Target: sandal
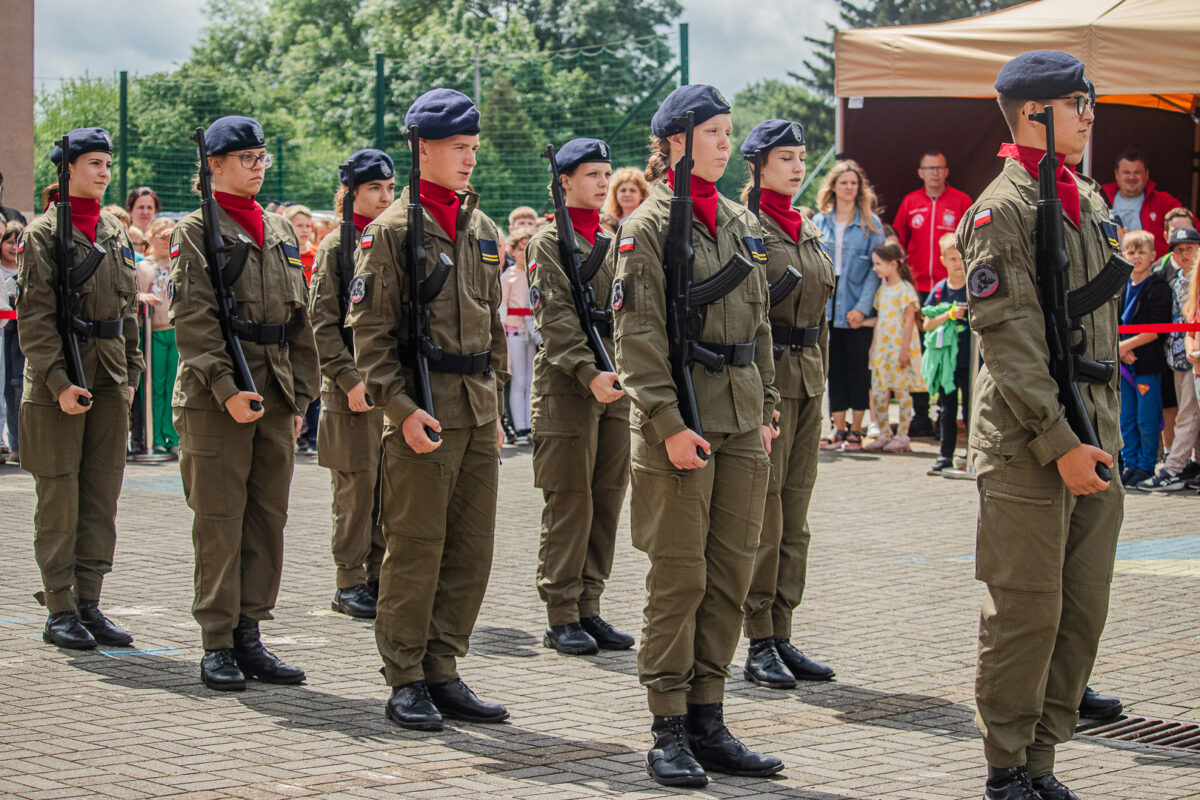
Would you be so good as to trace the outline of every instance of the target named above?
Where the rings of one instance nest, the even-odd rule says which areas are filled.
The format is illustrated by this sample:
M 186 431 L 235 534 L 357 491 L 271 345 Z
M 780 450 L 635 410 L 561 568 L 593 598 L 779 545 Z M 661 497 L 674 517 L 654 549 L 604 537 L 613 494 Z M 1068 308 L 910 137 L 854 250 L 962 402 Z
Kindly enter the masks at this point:
M 863 435 L 861 431 L 851 430 L 845 436 L 845 441 L 842 447 L 842 451 L 862 451 L 862 441 Z
M 847 431 L 842 429 L 834 429 L 829 436 L 821 439 L 819 446 L 821 450 L 842 450 L 843 444 L 847 437 Z

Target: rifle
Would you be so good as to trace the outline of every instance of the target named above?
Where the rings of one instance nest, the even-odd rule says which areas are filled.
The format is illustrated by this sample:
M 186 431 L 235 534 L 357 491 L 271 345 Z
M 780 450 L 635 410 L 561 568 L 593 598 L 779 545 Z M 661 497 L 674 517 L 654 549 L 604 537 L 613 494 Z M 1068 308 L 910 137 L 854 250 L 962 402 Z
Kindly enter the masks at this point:
M 64 135 L 56 144 L 61 150 L 62 156 L 58 165 L 58 198 L 56 202 L 56 256 L 55 289 L 57 297 L 56 323 L 62 342 L 66 371 L 72 384 L 86 390 L 87 384 L 78 343 L 85 338 L 91 326 L 77 317 L 80 298 L 76 290 L 92 276 L 100 265 L 105 254 L 104 249 L 95 243 L 79 266 L 75 268 L 72 215 L 69 194 L 70 173 L 69 162 L 69 135 Z M 79 396 L 76 401 L 80 406 L 90 406 L 91 398 Z
M 1056 179 L 1057 164 L 1052 106 L 1046 105 L 1042 113 L 1031 114 L 1029 119 L 1044 124 L 1046 131 L 1046 152 L 1039 162 L 1038 173 L 1039 197 L 1037 205 L 1035 238 L 1037 278 L 1041 293 L 1049 355 L 1050 374 L 1058 386 L 1058 397 L 1064 408 L 1069 426 L 1082 443 L 1100 448 L 1098 436 L 1087 413 L 1079 387 L 1079 383 L 1108 384 L 1114 373 L 1113 360 L 1096 361 L 1083 357 L 1087 344 L 1087 335 L 1080 319 L 1106 304 L 1126 282 L 1134 266 L 1114 252 L 1097 276 L 1077 289 L 1069 290 L 1069 263 L 1065 245 L 1062 204 L 1057 194 Z M 1103 464 L 1095 463 L 1096 474 L 1104 481 L 1111 481 L 1111 471 Z
M 745 159 L 753 164 L 752 177 L 752 186 L 749 192 L 746 206 L 755 217 L 759 216 L 762 191 L 761 186 L 761 177 L 766 154 L 761 150 L 756 150 Z
M 349 307 L 349 293 L 354 271 L 354 252 L 356 248 L 356 228 L 353 220 L 355 183 L 354 179 L 353 162 L 348 160 L 342 165 L 341 169 L 346 181 L 347 190 L 343 197 L 342 217 L 339 230 L 340 234 L 339 248 L 337 254 L 337 271 L 339 286 L 338 294 L 340 315 L 339 326 L 342 338 L 348 350 L 353 354 L 353 342 L 352 331 L 344 324 Z
M 429 372 L 429 359 L 440 360 L 443 355 L 442 349 L 434 343 L 430 334 L 430 312 L 428 304 L 442 289 L 454 264 L 444 252 L 440 256 L 439 263 L 427 277 L 427 255 L 424 245 L 424 221 L 420 195 L 419 136 L 418 125 L 409 127 L 407 137 L 411 152 L 411 165 L 409 173 L 409 194 L 405 251 L 409 269 L 408 330 L 408 346 L 412 364 L 414 390 L 419 406 L 431 416 L 435 416 Z M 438 434 L 426 425 L 425 433 L 432 442 L 440 441 Z
M 596 328 L 596 323 L 603 322 L 611 323 L 611 315 L 606 309 L 596 309 L 594 292 L 589 282 L 600 267 L 608 248 L 608 240 L 598 241 L 589 258 L 587 265 L 581 265 L 581 254 L 566 204 L 554 146 L 548 144 L 541 156 L 549 160 L 552 175 L 551 188 L 560 261 L 570 284 L 576 314 L 588 346 L 593 354 L 595 366 L 602 372 L 616 372 Z M 619 389 L 620 385 L 614 382 L 614 388 Z
M 718 272 L 698 283 L 693 282 L 694 251 L 691 240 L 693 201 L 690 194 L 694 122 L 694 112 L 687 112 L 684 116 L 673 118 L 673 122 L 684 127 L 685 139 L 684 153 L 675 166 L 675 185 L 670 204 L 663 268 L 666 274 L 666 325 L 669 343 L 669 362 L 678 400 L 678 406 L 685 425 L 701 436 L 703 435 L 691 372 L 691 363 L 696 362 L 715 372 L 724 369 L 726 356 L 712 351 L 697 340 L 705 322 L 703 308 L 733 291 L 755 269 L 750 261 L 737 252 Z M 697 456 L 706 461 L 708 456 L 697 446 Z
M 239 391 L 258 393 L 247 364 L 237 331 L 248 324 L 235 317 L 236 300 L 232 287 L 245 267 L 249 252 L 248 239 L 241 235 L 232 255 L 227 258 L 217 216 L 217 211 L 211 183 L 211 171 L 202 127 L 197 127 L 191 138 L 196 144 L 199 160 L 199 186 L 201 195 L 200 208 L 202 214 L 204 247 L 208 275 L 214 290 L 220 330 L 233 365 L 233 378 Z M 249 404 L 252 411 L 262 411 L 262 402 L 252 399 Z

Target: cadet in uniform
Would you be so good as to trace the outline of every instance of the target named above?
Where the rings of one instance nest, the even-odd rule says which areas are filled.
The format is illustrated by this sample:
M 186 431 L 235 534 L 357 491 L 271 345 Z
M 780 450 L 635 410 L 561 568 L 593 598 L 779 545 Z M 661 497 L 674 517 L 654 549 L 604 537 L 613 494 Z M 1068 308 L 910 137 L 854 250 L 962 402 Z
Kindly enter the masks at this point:
M 629 402 L 617 384 L 617 374 L 598 369 L 576 312 L 571 286 L 561 262 L 556 226 L 548 226 L 534 236 L 527 249 L 530 279 L 530 305 L 544 342 L 534 358 L 533 398 L 534 484 L 543 490 L 544 499 L 536 587 L 547 606 L 548 622 L 543 644 L 570 655 L 632 648 L 633 637 L 615 630 L 600 615 L 600 596 L 611 570 L 617 525 L 629 477 Z M 557 154 L 564 196 L 582 263 L 595 256 L 593 249 L 609 247 L 610 239 L 600 233 L 599 210 L 606 198 L 611 169 L 610 149 L 602 140 L 581 138 L 568 141 Z M 605 305 L 612 289 L 612 260 L 607 258 L 590 282 L 595 297 Z M 611 323 L 597 323 L 597 330 L 611 353 Z
M 322 372 L 320 423 L 318 427 L 318 464 L 330 469 L 332 496 L 332 552 L 337 568 L 336 589 L 331 608 L 356 618 L 375 618 L 380 569 L 385 549 L 382 532 L 377 519 L 383 410 L 368 402 L 365 384 L 354 362 L 353 351 L 344 335 L 343 294 L 348 298 L 348 286 L 343 287 L 338 265 L 338 254 L 341 248 L 341 226 L 324 238 L 315 255 L 316 269 L 310 289 L 309 306 Z M 362 149 L 351 156 L 355 190 L 352 199 L 356 241 L 366 226 L 393 203 L 395 185 L 394 166 L 389 156 L 376 149 Z M 351 176 L 340 174 L 342 186 L 334 200 L 340 217 Z M 345 281 L 351 283 L 354 265 L 350 263 Z
M 505 333 L 498 312 L 500 302 L 498 230 L 478 208 L 478 196 L 467 188 L 479 144 L 479 112 L 467 96 L 449 89 L 434 89 L 420 96 L 406 112 L 405 124 L 419 127 L 419 161 L 428 271 L 446 254 L 454 265 L 441 292 L 429 302 L 431 339 L 443 354 L 428 362 L 435 417 L 419 407 L 413 385 L 408 343 L 409 262 L 405 254 L 408 191 L 366 228 L 360 243 L 347 323 L 353 328 L 356 364 L 366 380 L 368 392 L 384 412 L 381 519 L 387 547 L 380 578 L 376 635 L 386 682 L 394 688 L 385 713 L 400 726 L 420 730 L 441 730 L 444 717 L 477 722 L 500 722 L 509 716 L 502 704 L 481 701 L 459 677 L 455 660 L 465 655 L 486 588 L 492 560 L 499 463 L 497 425 L 506 373 Z M 436 443 L 426 435 L 426 427 L 440 435 Z
M 75 270 L 95 249 L 104 253 L 95 272 L 75 289 L 79 296 L 77 327 L 88 330 L 79 340 L 81 362 L 89 389 L 71 384 L 56 319 L 59 300 L 55 290 L 57 217 L 52 207 L 26 228 L 18 247 L 18 333 L 26 361 L 19 420 L 22 443 L 21 467 L 34 475 L 37 498 L 34 549 L 45 589 L 34 596 L 50 613 L 42 637 L 48 643 L 72 649 L 90 649 L 98 644 L 122 646 L 132 644 L 132 636 L 111 623 L 98 609 L 104 575 L 111 571 L 116 539 L 116 511 L 123 475 L 130 403 L 144 365 L 138 337 L 134 252 L 119 219 L 100 210 L 100 201 L 110 181 L 112 141 L 106 130 L 92 127 L 69 132 L 69 154 L 55 146 L 49 157 L 57 167 L 65 156 L 69 163 Z M 80 404 L 80 398 L 91 398 L 91 405 Z
M 1078 288 L 1098 272 L 1116 248 L 1116 233 L 1097 183 L 1074 172 L 1090 138 L 1094 117 L 1095 90 L 1078 59 L 1058 51 L 1031 51 L 1006 63 L 994 85 L 1014 142 L 1003 146 L 1004 167 L 963 218 L 956 233 L 967 264 L 971 328 L 979 338 L 984 364 L 976 380 L 971 436 L 980 493 L 976 577 L 988 585 L 981 613 L 976 691 L 976 724 L 982 734 L 988 770 L 985 798 L 1001 800 L 1070 800 L 1076 797 L 1053 776 L 1055 746 L 1073 737 L 1078 708 L 1105 622 L 1117 538 L 1123 515 L 1123 492 L 1119 481 L 1104 482 L 1094 473 L 1097 462 L 1111 467 L 1120 442 L 1117 375 L 1107 384 L 1079 386 L 1103 450 L 1082 443 L 1068 424 L 1056 385 L 1046 366 L 1049 356 L 1035 264 L 1037 164 L 1045 149 L 1045 127 L 1029 118 L 1049 103 L 1053 108 L 1059 164 L 1057 182 L 1064 213 L 1065 245 L 1070 265 L 1069 287 Z M 1117 353 L 1117 302 L 1115 298 L 1084 319 L 1087 359 L 1112 360 Z
M 246 265 L 231 287 L 236 298 L 236 317 L 248 323 L 239 335 L 257 393 L 238 390 L 217 315 L 216 297 L 207 269 L 201 211 L 191 212 L 172 231 L 171 311 L 180 357 L 180 368 L 173 401 L 175 425 L 180 435 L 180 466 L 187 502 L 194 513 L 195 587 L 193 613 L 203 632 L 202 680 L 210 689 L 243 690 L 247 676 L 271 683 L 292 684 L 304 681 L 304 671 L 279 660 L 261 645 L 258 622 L 272 618 L 283 560 L 283 536 L 298 433 L 303 413 L 318 389 L 318 360 L 307 308 L 307 293 L 296 237 L 290 224 L 280 216 L 264 212 L 255 198 L 271 160 L 260 123 L 246 117 L 231 116 L 218 119 L 205 132 L 219 227 L 225 242 L 249 249 Z M 251 409 L 253 399 L 261 402 L 261 410 Z
M 723 725 L 724 682 L 739 639 L 742 611 L 754 564 L 770 470 L 771 423 L 778 396 L 773 388 L 774 368 L 767 311 L 768 289 L 760 225 L 746 209 L 720 196 L 715 188 L 730 154 L 730 106 L 713 86 L 688 84 L 671 92 L 652 118 L 651 158 L 646 170 L 652 193 L 619 228 L 611 306 L 614 312 L 616 357 L 620 382 L 634 404 L 630 419 L 632 475 L 631 527 L 634 545 L 650 558 L 642 640 L 638 656 L 639 681 L 647 688 L 654 744 L 647 757 L 647 771 L 659 784 L 701 786 L 707 783 L 705 769 L 739 775 L 767 776 L 783 769 L 779 759 L 750 751 Z M 757 268 L 729 294 L 708 306 L 699 339 L 727 356 L 720 372 L 691 366 L 704 438 L 684 425 L 670 368 L 665 318 L 667 297 L 663 259 L 675 165 L 684 154 L 684 128 L 673 119 L 693 111 L 695 128 L 691 193 L 694 203 L 691 237 L 695 252 L 694 279 L 700 281 L 719 270 L 736 252 L 749 259 Z M 698 456 L 697 446 L 710 455 L 706 462 Z
M 747 680 L 768 688 L 792 688 L 797 680 L 830 680 L 834 670 L 805 656 L 791 641 L 793 610 L 800 605 L 804 590 L 810 535 L 807 513 L 817 471 L 828 340 L 825 305 L 835 286 L 831 261 L 820 245 L 821 231 L 790 204 L 799 190 L 806 172 L 804 129 L 799 123 L 773 118 L 754 127 L 740 149 L 756 170 L 755 152 L 762 160 L 760 215 L 767 255 L 767 279 L 774 285 L 793 266 L 802 276 L 789 293 L 769 308 L 775 363 L 775 387 L 781 396 L 777 405 L 779 434 L 771 449 L 771 475 L 754 571 L 744 609 L 744 630 L 751 643 L 744 673 Z

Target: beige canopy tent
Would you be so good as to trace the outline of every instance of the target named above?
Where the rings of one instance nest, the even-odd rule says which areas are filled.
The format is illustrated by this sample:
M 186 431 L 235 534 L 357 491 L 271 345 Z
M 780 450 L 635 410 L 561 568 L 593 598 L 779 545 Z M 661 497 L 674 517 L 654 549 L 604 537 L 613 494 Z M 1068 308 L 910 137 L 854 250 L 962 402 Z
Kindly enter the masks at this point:
M 1170 166 L 1172 192 L 1196 207 L 1192 153 L 1199 149 L 1195 116 L 1200 98 L 1200 0 L 1039 0 L 990 14 L 938 24 L 838 31 L 835 36 L 835 92 L 839 101 L 839 146 L 853 156 L 853 140 L 863 141 L 862 125 L 883 125 L 889 134 L 911 121 L 912 109 L 899 110 L 896 99 L 924 99 L 923 107 L 953 124 L 990 127 L 989 139 L 1001 139 L 1007 134 L 993 102 L 989 110 L 984 99 L 994 97 L 993 82 L 1002 65 L 1017 54 L 1034 49 L 1060 49 L 1082 58 L 1106 108 L 1097 114 L 1094 171 L 1100 180 L 1111 180 L 1111 158 L 1127 146 L 1139 146 L 1153 155 L 1152 178 L 1167 183 L 1166 167 Z M 884 109 L 903 118 L 885 120 L 879 115 Z M 909 157 L 913 166 L 928 144 Z M 969 104 L 948 98 L 980 98 Z M 934 130 L 932 138 L 946 138 L 944 130 Z M 906 184 L 912 184 L 913 171 L 906 168 Z

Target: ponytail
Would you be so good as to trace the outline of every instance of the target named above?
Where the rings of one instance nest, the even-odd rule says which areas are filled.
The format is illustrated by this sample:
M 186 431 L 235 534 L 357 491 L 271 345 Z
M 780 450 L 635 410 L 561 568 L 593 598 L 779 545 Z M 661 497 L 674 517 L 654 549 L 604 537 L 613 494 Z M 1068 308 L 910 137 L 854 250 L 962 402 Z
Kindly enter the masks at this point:
M 334 207 L 336 215 L 340 218 L 342 216 L 344 199 L 348 192 L 348 187 L 344 184 L 340 184 L 334 196 Z
M 652 136 L 649 141 L 650 157 L 644 172 L 644 176 L 647 182 L 652 183 L 665 178 L 670 167 L 670 143 L 666 137 Z

